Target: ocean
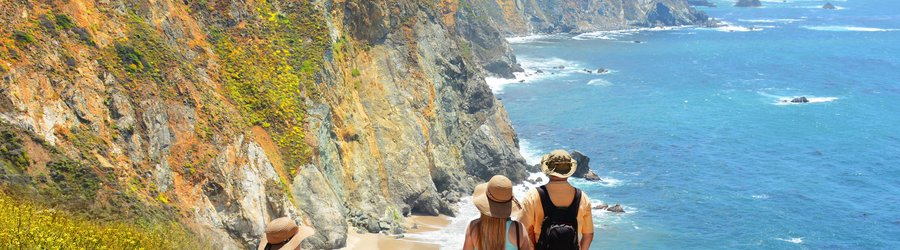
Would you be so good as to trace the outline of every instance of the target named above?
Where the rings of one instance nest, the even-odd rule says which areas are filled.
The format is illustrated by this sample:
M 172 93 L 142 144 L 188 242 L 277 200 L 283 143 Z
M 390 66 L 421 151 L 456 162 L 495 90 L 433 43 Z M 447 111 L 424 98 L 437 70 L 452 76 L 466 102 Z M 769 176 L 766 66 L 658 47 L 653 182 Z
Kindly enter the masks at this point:
M 506 108 L 522 142 L 523 154 L 533 163 L 542 154 L 555 149 L 578 150 L 591 157 L 590 166 L 604 182 L 571 181 L 596 203 L 623 204 L 628 213 L 616 214 L 595 210 L 595 237 L 592 249 L 900 249 L 900 0 L 832 1 L 838 10 L 819 9 L 825 1 L 763 1 L 764 8 L 737 8 L 722 0 L 717 8 L 700 8 L 729 25 L 717 28 L 682 27 L 508 38 L 525 70 L 517 79 L 486 79 Z M 445 231 L 410 236 L 442 244 L 448 249 L 460 249 L 465 223 L 478 215 L 464 199 L 460 214 Z M 784 102 L 803 95 L 811 102 L 800 104 Z M 596 74 L 598 68 L 608 69 L 607 73 Z

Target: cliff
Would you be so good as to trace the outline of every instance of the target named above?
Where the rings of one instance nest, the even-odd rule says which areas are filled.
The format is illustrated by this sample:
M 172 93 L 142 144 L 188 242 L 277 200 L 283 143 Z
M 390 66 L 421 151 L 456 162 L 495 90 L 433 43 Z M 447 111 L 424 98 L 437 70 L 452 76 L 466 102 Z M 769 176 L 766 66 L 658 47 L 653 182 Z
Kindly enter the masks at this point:
M 518 11 L 503 1 L 321 0 L 250 1 L 98 0 L 44 1 L 0 0 L 0 147 L 0 189 L 14 197 L 76 213 L 100 221 L 130 221 L 153 224 L 178 223 L 196 234 L 198 242 L 216 242 L 216 248 L 242 248 L 257 243 L 267 221 L 287 214 L 315 227 L 318 233 L 303 244 L 310 248 L 335 248 L 344 245 L 349 225 L 371 232 L 402 232 L 401 218 L 411 214 L 455 214 L 452 204 L 471 192 L 475 183 L 501 173 L 516 181 L 524 178 L 525 160 L 519 155 L 518 140 L 503 108 L 483 80 L 486 74 L 509 75 L 519 69 L 503 35 L 534 30 L 544 32 L 602 29 L 635 25 L 680 24 L 688 21 L 683 13 L 694 13 L 679 1 L 644 1 L 627 5 L 610 1 L 586 1 L 588 7 L 603 6 L 605 15 L 573 13 L 579 0 L 556 6 L 529 4 Z M 524 15 L 495 20 L 491 3 L 501 10 Z
M 487 20 L 500 24 L 501 30 L 505 35 L 524 35 L 538 33 L 580 33 L 604 30 L 627 29 L 627 28 L 665 26 L 705 24 L 708 19 L 707 15 L 690 7 L 686 0 L 639 0 L 629 1 L 607 0 L 578 0 L 556 1 L 522 0 L 480 0 L 476 1 L 468 1 L 468 7 L 476 11 Z

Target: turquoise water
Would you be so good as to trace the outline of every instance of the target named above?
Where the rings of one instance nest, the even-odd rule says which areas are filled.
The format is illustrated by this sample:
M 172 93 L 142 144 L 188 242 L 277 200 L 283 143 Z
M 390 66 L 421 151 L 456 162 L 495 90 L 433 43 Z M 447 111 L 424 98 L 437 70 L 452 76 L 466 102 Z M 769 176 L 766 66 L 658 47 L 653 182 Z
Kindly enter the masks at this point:
M 521 77 L 525 82 L 491 80 L 521 137 L 533 154 L 558 148 L 577 149 L 592 157 L 591 167 L 608 181 L 601 183 L 576 182 L 595 202 L 622 203 L 631 212 L 621 215 L 596 212 L 596 236 L 592 249 L 679 248 L 704 249 L 761 248 L 784 249 L 900 249 L 900 29 L 900 1 L 831 1 L 843 9 L 831 12 L 814 8 L 824 1 L 764 1 L 765 9 L 742 9 L 729 7 L 728 1 L 718 1 L 720 8 L 705 9 L 711 16 L 730 22 L 732 26 L 718 29 L 685 28 L 672 30 L 594 33 L 580 36 L 560 35 L 510 39 L 522 65 L 532 73 L 539 69 L 545 73 Z M 809 96 L 813 103 L 786 106 L 780 100 L 797 96 Z M 584 74 L 582 69 L 610 68 L 611 74 Z

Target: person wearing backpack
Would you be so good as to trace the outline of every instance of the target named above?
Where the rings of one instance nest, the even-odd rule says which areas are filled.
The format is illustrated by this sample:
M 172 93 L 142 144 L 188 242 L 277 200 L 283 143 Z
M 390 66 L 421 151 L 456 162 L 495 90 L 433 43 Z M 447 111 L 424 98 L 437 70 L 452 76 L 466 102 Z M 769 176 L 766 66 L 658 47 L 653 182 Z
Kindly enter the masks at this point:
M 593 239 L 593 223 L 590 200 L 586 194 L 568 183 L 568 178 L 573 175 L 577 167 L 577 163 L 565 150 L 556 150 L 543 156 L 541 162 L 541 170 L 550 178 L 550 182 L 545 185 L 529 191 L 522 203 L 524 208 L 519 214 L 519 220 L 525 228 L 529 237 L 537 250 L 588 250 Z
M 466 230 L 463 250 L 532 250 L 533 247 L 521 223 L 511 220 L 512 215 L 522 208 L 513 195 L 512 183 L 507 177 L 500 175 L 495 175 L 488 182 L 476 186 L 472 196 L 472 201 L 481 214 L 480 218 L 471 221 Z

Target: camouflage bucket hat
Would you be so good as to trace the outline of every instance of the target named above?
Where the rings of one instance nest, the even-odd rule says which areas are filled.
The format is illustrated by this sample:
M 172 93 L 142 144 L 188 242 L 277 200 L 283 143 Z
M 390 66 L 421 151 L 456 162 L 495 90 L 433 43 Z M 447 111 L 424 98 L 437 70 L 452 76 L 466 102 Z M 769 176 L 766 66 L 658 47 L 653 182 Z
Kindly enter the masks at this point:
M 541 169 L 543 173 L 550 176 L 554 176 L 562 178 L 567 178 L 573 175 L 577 167 L 577 162 L 572 159 L 571 155 L 567 152 L 563 150 L 555 150 L 550 153 L 542 157 L 541 164 Z

